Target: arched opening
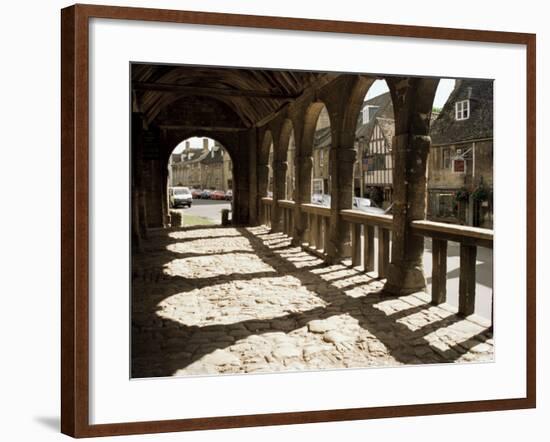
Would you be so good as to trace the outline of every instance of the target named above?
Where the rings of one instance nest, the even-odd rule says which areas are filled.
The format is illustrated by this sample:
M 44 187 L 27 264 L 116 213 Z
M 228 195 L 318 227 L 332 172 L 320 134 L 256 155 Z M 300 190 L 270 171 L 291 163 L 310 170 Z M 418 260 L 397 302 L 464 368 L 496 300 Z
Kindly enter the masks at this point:
M 323 105 L 321 110 L 318 115 L 313 138 L 312 153 L 311 193 L 311 203 L 329 207 L 331 206 L 331 189 L 330 162 L 329 157 L 332 139 L 331 134 L 331 126 L 329 114 L 325 105 Z
M 284 169 L 283 183 L 284 187 L 281 191 L 281 195 L 278 197 L 288 200 L 294 200 L 296 170 L 295 167 L 296 144 L 295 144 L 293 124 L 290 119 L 286 119 L 281 127 L 278 144 L 280 151 L 279 156 L 282 161 L 281 165 Z
M 290 134 L 287 152 L 287 162 L 286 181 L 286 185 L 285 198 L 288 200 L 295 200 L 296 184 L 296 146 L 293 129 Z
M 354 166 L 353 175 L 353 208 L 366 212 L 379 213 L 390 211 L 393 199 L 393 178 L 394 158 L 392 148 L 392 140 L 395 133 L 395 124 L 392 99 L 387 84 L 385 80 L 376 80 L 370 87 L 366 94 L 358 116 L 355 137 L 355 147 L 357 151 L 357 159 Z
M 272 197 L 273 193 L 273 169 L 272 165 L 273 159 L 273 138 L 271 133 L 268 129 L 264 134 L 260 146 L 260 150 L 258 158 L 259 167 L 258 176 L 258 194 L 260 198 L 267 197 Z
M 170 155 L 168 162 L 167 199 L 167 207 L 169 207 L 172 227 L 219 224 L 222 220 L 222 209 L 231 209 L 233 197 L 233 164 L 230 154 L 221 143 L 211 138 L 204 138 L 192 137 L 184 140 L 176 146 Z
M 273 197 L 274 185 L 274 146 L 272 141 L 270 142 L 268 153 L 268 175 L 267 188 L 267 192 L 266 196 Z

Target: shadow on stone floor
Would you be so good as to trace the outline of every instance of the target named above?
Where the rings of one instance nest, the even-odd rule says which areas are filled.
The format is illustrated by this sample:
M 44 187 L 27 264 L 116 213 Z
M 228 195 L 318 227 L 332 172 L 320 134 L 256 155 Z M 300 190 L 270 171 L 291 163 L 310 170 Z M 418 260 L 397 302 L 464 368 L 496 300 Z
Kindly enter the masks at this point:
M 245 228 L 200 227 L 180 230 L 184 232 L 205 230 L 206 234 L 212 233 L 217 238 L 243 236 L 252 248 L 246 252 L 253 254 L 272 270 L 266 272 L 234 273 L 202 278 L 188 278 L 166 274 L 163 268 L 175 259 L 182 259 L 183 254 L 172 252 L 166 249 L 170 244 L 179 243 L 189 238 L 177 239 L 177 230 L 155 232 L 152 263 L 157 263 L 149 273 L 139 266 L 133 280 L 134 292 L 132 306 L 132 378 L 170 376 L 208 355 L 231 346 L 240 340 L 265 334 L 288 333 L 307 326 L 317 320 L 325 320 L 334 316 L 347 315 L 356 320 L 358 325 L 372 335 L 398 363 L 409 364 L 453 362 L 493 336 L 488 328 L 452 345 L 432 345 L 426 338 L 465 320 L 459 315 L 440 312 L 430 304 L 419 301 L 419 305 L 406 304 L 404 310 L 385 312 L 381 305 L 392 298 L 382 294 L 379 289 L 358 297 L 348 295 L 353 290 L 373 283 L 374 279 L 366 277 L 364 273 L 339 265 L 333 272 L 330 266 L 312 258 L 310 266 L 297 267 L 287 256 L 304 255 L 300 249 L 290 245 L 288 238 L 280 234 L 255 233 Z M 263 319 L 250 319 L 227 323 L 198 326 L 185 324 L 168 318 L 159 318 L 159 304 L 170 296 L 234 281 L 249 281 L 291 275 L 323 301 L 324 306 Z M 322 276 L 337 271 L 346 271 L 367 280 L 341 288 L 333 284 L 343 279 L 326 280 Z M 405 318 L 430 311 L 431 321 L 419 318 L 412 325 L 400 322 Z M 133 261 L 147 261 L 147 257 L 140 254 Z M 331 342 L 337 348 L 347 343 Z M 188 254 L 194 256 L 209 256 L 210 254 Z M 156 290 L 160 286 L 163 290 Z

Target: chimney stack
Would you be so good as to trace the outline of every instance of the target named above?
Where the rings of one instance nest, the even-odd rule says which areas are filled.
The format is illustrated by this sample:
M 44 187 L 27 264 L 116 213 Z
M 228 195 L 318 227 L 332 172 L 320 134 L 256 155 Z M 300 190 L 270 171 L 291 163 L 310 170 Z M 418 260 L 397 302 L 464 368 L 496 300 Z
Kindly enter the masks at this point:
M 185 144 L 185 150 L 187 150 L 187 152 L 190 148 L 190 141 L 186 141 Z

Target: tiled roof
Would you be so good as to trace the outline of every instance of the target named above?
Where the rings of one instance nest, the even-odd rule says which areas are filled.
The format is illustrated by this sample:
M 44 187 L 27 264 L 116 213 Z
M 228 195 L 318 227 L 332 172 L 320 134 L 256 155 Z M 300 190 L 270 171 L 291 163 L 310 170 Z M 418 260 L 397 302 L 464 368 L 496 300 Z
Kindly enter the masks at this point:
M 476 80 L 466 79 L 464 80 L 458 80 L 455 86 L 437 119 L 432 123 L 430 134 L 433 145 L 442 145 L 493 137 L 493 80 Z M 462 120 L 456 120 L 455 115 L 455 105 L 458 101 L 469 99 L 470 115 L 468 119 Z

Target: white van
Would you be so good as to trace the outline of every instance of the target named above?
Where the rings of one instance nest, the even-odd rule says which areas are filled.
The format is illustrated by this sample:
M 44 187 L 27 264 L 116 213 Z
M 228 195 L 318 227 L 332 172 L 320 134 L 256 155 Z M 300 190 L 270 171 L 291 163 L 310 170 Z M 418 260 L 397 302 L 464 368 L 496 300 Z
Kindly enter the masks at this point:
M 169 200 L 170 208 L 176 208 L 179 206 L 186 206 L 190 208 L 192 204 L 192 195 L 190 189 L 187 187 L 170 187 L 169 190 Z

